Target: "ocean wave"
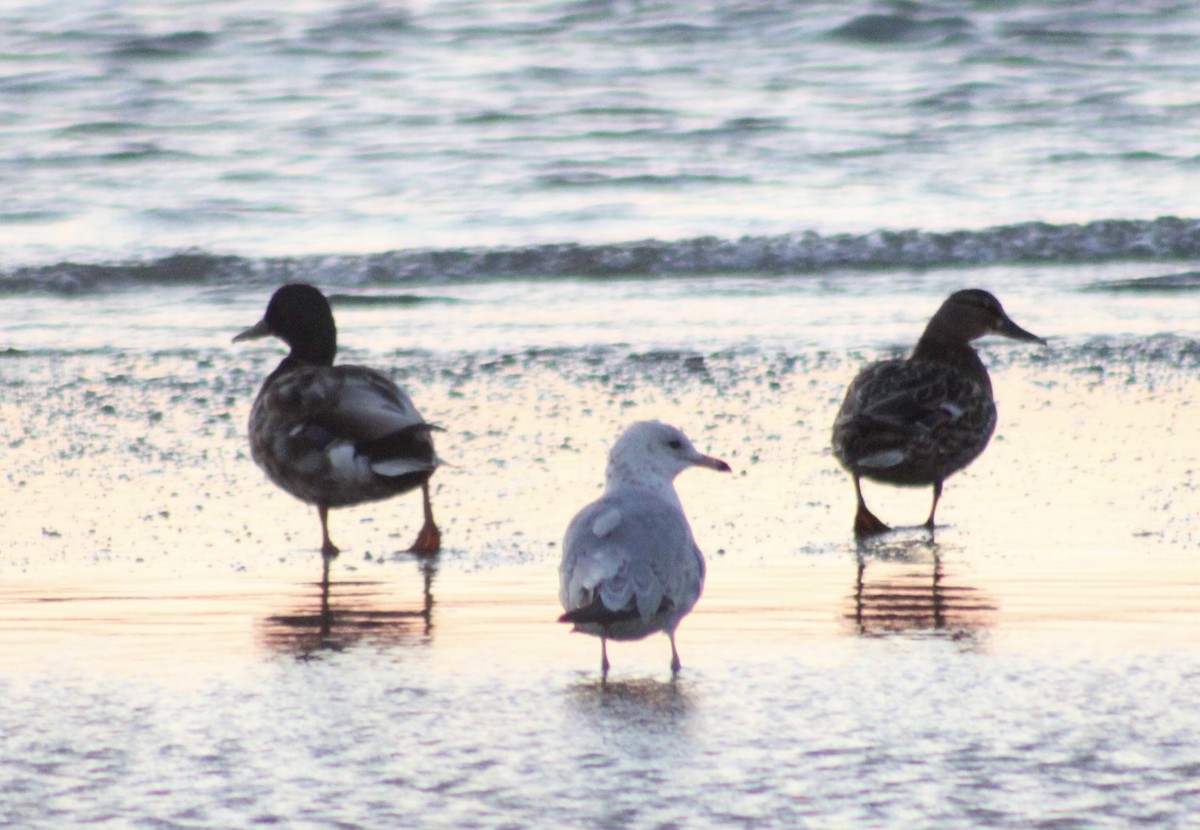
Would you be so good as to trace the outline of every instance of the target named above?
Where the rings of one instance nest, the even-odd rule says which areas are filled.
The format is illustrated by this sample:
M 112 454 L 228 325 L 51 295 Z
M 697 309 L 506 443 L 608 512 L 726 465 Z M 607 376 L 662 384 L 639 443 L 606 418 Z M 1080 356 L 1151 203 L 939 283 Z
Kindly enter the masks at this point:
M 0 274 L 0 292 L 40 292 L 70 294 L 147 284 L 192 285 L 260 285 L 301 279 L 329 286 L 437 283 L 510 278 L 680 277 L 725 274 L 789 275 L 822 273 L 838 270 L 906 270 L 989 265 L 1045 263 L 1072 264 L 1119 261 L 1175 261 L 1200 257 L 1200 220 L 1164 217 L 1152 220 L 1110 220 L 1079 224 L 1024 223 L 977 230 L 942 232 L 914 230 L 825 235 L 813 232 L 728 239 L 705 237 L 672 241 L 646 240 L 607 244 L 558 243 L 520 247 L 393 251 L 374 254 L 255 258 L 191 251 L 147 262 L 112 264 L 67 263 L 12 268 Z M 1174 290 L 1192 289 L 1194 282 L 1175 280 Z
M 342 40 L 357 41 L 368 41 L 399 33 L 408 33 L 413 29 L 414 23 L 412 15 L 406 10 L 382 8 L 374 3 L 342 9 L 331 19 L 312 26 L 306 32 L 312 41 L 322 42 Z
M 1090 286 L 1088 290 L 1095 292 L 1139 293 L 1175 293 L 1200 291 L 1200 271 L 1189 271 L 1185 272 L 1124 280 L 1101 281 Z
M 836 38 L 851 42 L 874 45 L 887 45 L 925 43 L 970 35 L 975 27 L 964 17 L 941 17 L 930 19 L 920 19 L 908 14 L 866 14 L 855 18 L 835 28 L 831 34 Z
M 672 175 L 664 174 L 608 175 L 592 171 L 567 171 L 537 176 L 535 180 L 538 186 L 544 188 L 588 188 L 592 187 L 648 189 L 655 188 L 673 189 L 698 185 L 740 184 L 752 184 L 750 177 L 699 172 L 695 173 L 684 172 Z
M 209 49 L 218 40 L 213 34 L 203 31 L 182 31 L 156 36 L 133 36 L 120 39 L 113 47 L 111 53 L 113 57 L 132 60 L 152 60 L 189 57 Z

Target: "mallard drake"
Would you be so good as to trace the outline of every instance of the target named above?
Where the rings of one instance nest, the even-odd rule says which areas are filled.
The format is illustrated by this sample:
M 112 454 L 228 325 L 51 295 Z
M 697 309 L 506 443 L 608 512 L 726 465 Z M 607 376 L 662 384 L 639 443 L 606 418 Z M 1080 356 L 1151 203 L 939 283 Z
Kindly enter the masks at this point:
M 253 404 L 249 421 L 251 456 L 274 483 L 297 498 L 317 507 L 322 533 L 321 551 L 327 562 L 340 551 L 328 534 L 328 510 L 383 499 L 421 487 L 425 520 L 411 551 L 426 554 L 438 552 L 441 538 L 432 514 L 428 481 L 439 463 L 430 433 L 437 428 L 425 422 L 405 392 L 380 372 L 361 366 L 333 365 L 337 349 L 336 327 L 329 302 L 316 287 L 296 283 L 282 286 L 273 294 L 261 321 L 233 338 L 235 342 L 275 335 L 290 347 L 290 352 L 265 380 Z
M 723 461 L 700 453 L 679 429 L 653 420 L 629 425 L 611 449 L 607 462 L 605 491 L 600 499 L 583 508 L 570 523 L 564 537 L 560 570 L 560 600 L 565 612 L 558 621 L 572 623 L 575 630 L 602 638 L 602 677 L 608 673 L 607 639 L 636 640 L 662 630 L 669 636 L 672 654 L 671 669 L 676 674 L 681 666 L 673 635 L 679 623 L 697 602 L 703 587 L 706 569 L 704 557 L 696 544 L 672 482 L 680 472 L 694 465 L 728 473 L 731 467 Z
M 976 288 L 953 292 L 933 316 L 909 358 L 880 361 L 866 367 L 851 381 L 833 427 L 832 452 L 853 478 L 857 500 L 854 528 L 857 535 L 870 535 L 890 529 L 868 510 L 863 497 L 860 480 L 864 477 L 889 484 L 933 487 L 933 501 L 925 526 L 932 529 L 945 478 L 967 466 L 985 449 L 995 428 L 997 417 L 989 375 L 970 341 L 991 334 L 1045 345 L 1045 341 L 1012 322 L 994 295 Z

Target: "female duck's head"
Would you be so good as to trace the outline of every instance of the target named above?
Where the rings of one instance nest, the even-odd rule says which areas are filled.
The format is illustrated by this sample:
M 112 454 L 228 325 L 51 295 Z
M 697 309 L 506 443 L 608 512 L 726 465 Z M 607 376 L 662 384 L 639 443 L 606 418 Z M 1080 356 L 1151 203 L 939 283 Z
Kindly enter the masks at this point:
M 965 289 L 953 293 L 946 299 L 930 321 L 922 338 L 949 343 L 965 344 L 990 334 L 994 334 L 1015 340 L 1045 344 L 1044 339 L 1024 329 L 1011 320 L 995 296 L 983 289 Z

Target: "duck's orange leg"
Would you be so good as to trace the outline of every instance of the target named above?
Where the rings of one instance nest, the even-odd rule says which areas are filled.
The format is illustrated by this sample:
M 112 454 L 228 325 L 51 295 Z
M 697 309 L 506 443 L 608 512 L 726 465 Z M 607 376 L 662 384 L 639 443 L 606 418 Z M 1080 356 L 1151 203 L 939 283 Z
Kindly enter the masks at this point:
M 328 530 L 328 513 L 329 509 L 327 505 L 318 502 L 317 508 L 322 530 L 322 538 L 323 538 L 321 550 L 323 557 L 327 560 L 334 558 L 339 554 L 340 549 L 331 541 Z
M 409 550 L 414 553 L 426 555 L 436 554 L 440 551 L 441 535 L 433 517 L 429 487 L 427 481 L 422 487 L 424 522 L 416 540 Z
M 860 537 L 874 535 L 889 531 L 891 528 L 875 516 L 867 507 L 861 489 L 860 478 L 857 474 L 853 476 L 857 502 L 856 516 L 854 522 L 854 531 L 856 536 Z
M 939 479 L 933 483 L 933 499 L 930 512 L 924 526 L 930 530 L 933 530 L 935 523 L 935 513 L 942 493 L 943 485 L 943 481 Z

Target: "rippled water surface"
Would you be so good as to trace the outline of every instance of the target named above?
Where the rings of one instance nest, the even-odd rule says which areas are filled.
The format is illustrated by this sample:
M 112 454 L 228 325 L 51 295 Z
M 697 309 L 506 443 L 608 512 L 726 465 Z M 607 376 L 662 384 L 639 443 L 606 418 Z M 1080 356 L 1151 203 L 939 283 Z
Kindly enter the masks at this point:
M 984 340 L 1001 413 L 999 431 L 983 458 L 948 483 L 936 535 L 908 528 L 859 548 L 850 537 L 853 489 L 828 452 L 828 427 L 846 381 L 864 361 L 906 346 L 958 273 L 812 280 L 531 281 L 420 288 L 403 301 L 379 302 L 377 288 L 353 291 L 336 305 L 347 359 L 392 368 L 431 420 L 444 424 L 434 498 L 447 549 L 434 561 L 403 554 L 420 521 L 415 496 L 333 513 L 333 532 L 344 550 L 322 590 L 314 511 L 271 487 L 247 457 L 244 422 L 256 387 L 281 353 L 275 345 L 227 343 L 262 311 L 263 292 L 194 289 L 4 300 L 3 415 L 8 496 L 0 506 L 7 539 L 0 565 L 0 809 L 11 826 L 231 827 L 270 824 L 303 827 L 518 827 L 1182 827 L 1200 813 L 1200 717 L 1193 692 L 1200 677 L 1200 567 L 1196 555 L 1198 355 L 1189 313 L 1177 295 L 1081 290 L 1155 268 L 1148 265 L 1076 269 L 1000 268 L 971 275 L 997 286 L 1015 320 L 1052 340 L 1047 349 Z M 645 416 L 676 422 L 735 469 L 733 477 L 687 472 L 677 484 L 710 567 L 706 594 L 678 632 L 684 672 L 671 681 L 666 638 L 613 646 L 610 681 L 600 684 L 598 643 L 555 624 L 558 543 L 569 516 L 598 492 L 605 450 L 623 423 Z M 929 494 L 876 487 L 868 493 L 878 513 L 902 526 L 922 520 Z
M 0 5 L 0 527 L 0 824 L 21 828 L 693 828 L 1187 828 L 1200 816 L 1198 473 L 1200 205 L 1196 186 L 1200 15 L 1189 3 L 787 2 L 341 2 L 23 0 Z M 316 515 L 269 484 L 249 459 L 244 425 L 257 386 L 280 358 L 278 343 L 230 344 L 281 281 L 308 279 L 334 296 L 343 359 L 390 370 L 441 432 L 433 498 L 446 549 L 429 561 L 405 554 L 421 518 L 414 495 L 333 513 L 332 532 L 344 551 L 322 586 Z M 1047 347 L 983 340 L 1001 417 L 988 452 L 947 484 L 935 535 L 912 526 L 928 513 L 928 492 L 869 488 L 872 508 L 901 529 L 863 547 L 852 541 L 853 488 L 828 451 L 830 425 L 846 383 L 867 360 L 905 352 L 945 295 L 967 285 L 993 289 L 1019 324 L 1049 339 Z M 599 682 L 599 644 L 556 623 L 557 548 L 569 517 L 599 492 L 606 449 L 626 422 L 650 416 L 679 424 L 735 475 L 684 474 L 677 485 L 710 569 L 705 594 L 677 635 L 685 669 L 672 680 L 666 638 L 614 644 L 609 682 Z
M 958 229 L 1017 222 L 1200 216 L 1192 178 L 1198 156 L 1196 82 L 1200 14 L 1188 3 L 1095 0 L 1065 3 L 937 1 L 922 3 L 805 2 L 687 3 L 556 0 L 499 3 L 455 0 L 404 3 L 315 0 L 266 8 L 248 0 L 141 0 L 127 3 L 18 1 L 0 8 L 0 187 L 0 245 L 6 265 L 67 259 L 108 260 L 191 247 L 250 255 L 384 251 L 399 248 L 718 236 L 815 230 L 860 232 L 880 228 Z

